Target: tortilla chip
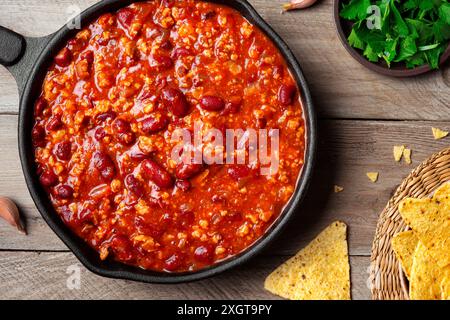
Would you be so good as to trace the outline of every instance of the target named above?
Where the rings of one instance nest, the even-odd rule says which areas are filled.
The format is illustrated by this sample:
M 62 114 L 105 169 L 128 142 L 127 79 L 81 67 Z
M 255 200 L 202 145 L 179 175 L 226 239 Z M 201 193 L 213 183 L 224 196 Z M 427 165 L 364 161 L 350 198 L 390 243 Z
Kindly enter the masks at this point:
M 414 255 L 410 281 L 410 300 L 440 300 L 443 295 L 441 285 L 446 277 L 450 274 L 450 266 L 444 267 L 445 268 L 439 267 L 435 260 L 434 260 L 426 246 L 419 241 Z
M 444 278 L 441 284 L 441 299 L 444 300 L 450 300 L 450 271 L 448 271 L 448 273 Z
M 367 177 L 373 182 L 375 182 L 373 183 L 377 182 L 379 175 L 379 173 L 377 172 L 370 172 L 366 173 Z
M 411 149 L 405 148 L 403 151 L 403 155 L 404 159 L 407 164 L 411 164 L 412 163 L 411 158 L 411 153 L 412 153 Z
M 334 192 L 337 193 L 341 192 L 345 189 L 343 187 L 336 185 L 334 187 Z
M 403 155 L 403 152 L 405 148 L 405 146 L 401 145 L 403 146 L 394 146 L 393 151 L 395 161 L 398 162 L 400 161 Z
M 440 199 L 417 199 L 407 198 L 400 203 L 399 210 L 404 220 L 411 228 L 415 233 L 418 238 L 426 247 L 429 251 L 429 253 L 436 261 L 441 268 L 450 264 L 450 200 Z
M 395 235 L 392 240 L 391 243 L 393 250 L 398 260 L 400 261 L 404 271 L 408 279 L 410 279 L 411 271 L 413 260 L 414 254 L 419 240 L 418 239 L 412 230 L 402 232 Z
M 449 132 L 441 130 L 441 129 L 432 127 L 432 132 L 435 140 L 438 140 L 443 138 L 447 136 L 448 136 Z
M 346 237 L 347 226 L 341 222 L 334 222 L 320 234 L 306 247 L 299 252 L 293 257 L 280 266 L 267 277 L 264 285 L 265 289 L 275 294 L 288 299 L 295 300 L 350 300 L 350 270 Z
M 437 189 L 435 191 L 433 195 L 433 199 L 440 201 L 446 201 L 450 200 L 450 183 L 444 183 Z

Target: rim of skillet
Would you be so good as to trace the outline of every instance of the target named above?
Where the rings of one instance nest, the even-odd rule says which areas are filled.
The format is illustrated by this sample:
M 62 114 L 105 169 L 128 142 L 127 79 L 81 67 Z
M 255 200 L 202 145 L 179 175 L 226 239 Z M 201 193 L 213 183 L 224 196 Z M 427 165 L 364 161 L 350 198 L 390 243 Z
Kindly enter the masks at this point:
M 296 190 L 278 217 L 259 239 L 240 253 L 203 269 L 191 272 L 173 273 L 168 273 L 142 269 L 111 260 L 101 261 L 96 251 L 70 230 L 63 222 L 52 206 L 47 194 L 40 185 L 35 168 L 34 153 L 31 142 L 31 130 L 34 120 L 33 107 L 47 70 L 54 56 L 78 30 L 71 30 L 65 25 L 51 37 L 33 66 L 25 86 L 20 102 L 18 130 L 19 152 L 22 168 L 28 189 L 37 208 L 43 218 L 50 227 L 86 268 L 94 273 L 105 277 L 131 280 L 150 283 L 182 283 L 207 278 L 244 263 L 256 255 L 279 234 L 293 215 L 299 204 L 303 199 L 310 182 L 316 153 L 316 119 L 311 96 L 307 83 L 299 64 L 293 53 L 277 33 L 272 29 L 246 0 L 203 0 L 236 9 L 239 13 L 264 32 L 277 47 L 283 56 L 301 92 L 303 114 L 306 128 L 305 140 L 306 144 L 303 167 L 297 178 Z M 104 0 L 86 9 L 80 15 L 82 28 L 101 15 L 107 12 L 113 12 L 132 3 L 141 1 Z

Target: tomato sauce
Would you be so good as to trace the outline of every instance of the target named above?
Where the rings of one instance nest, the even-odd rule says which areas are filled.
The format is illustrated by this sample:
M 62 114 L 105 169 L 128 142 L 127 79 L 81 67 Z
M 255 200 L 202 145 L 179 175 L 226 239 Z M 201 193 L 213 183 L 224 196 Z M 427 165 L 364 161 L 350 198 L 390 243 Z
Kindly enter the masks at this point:
M 101 259 L 109 258 L 146 269 L 168 272 L 195 271 L 236 255 L 250 246 L 265 233 L 291 198 L 304 162 L 305 142 L 305 127 L 299 90 L 280 52 L 264 33 L 231 8 L 206 2 L 190 0 L 182 1 L 158 0 L 133 4 L 114 13 L 105 14 L 76 34 L 56 56 L 46 75 L 40 96 L 35 105 L 35 121 L 32 134 L 38 176 L 56 211 L 67 226 L 99 253 Z M 239 164 L 179 164 L 172 157 L 173 144 L 169 138 L 174 130 L 182 128 L 193 131 L 195 121 L 202 121 L 203 128 L 234 129 L 279 129 L 278 171 L 271 175 L 260 175 L 261 163 Z

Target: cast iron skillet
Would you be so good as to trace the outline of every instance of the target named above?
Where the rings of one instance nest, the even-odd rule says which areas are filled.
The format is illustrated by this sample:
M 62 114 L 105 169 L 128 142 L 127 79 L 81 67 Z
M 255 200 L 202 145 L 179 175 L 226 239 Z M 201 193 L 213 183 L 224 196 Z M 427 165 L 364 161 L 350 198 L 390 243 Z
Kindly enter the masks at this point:
M 64 224 L 53 208 L 44 190 L 40 185 L 36 172 L 31 137 L 34 103 L 40 92 L 44 76 L 54 57 L 64 45 L 79 30 L 70 30 L 66 25 L 54 34 L 41 38 L 27 38 L 4 28 L 0 28 L 0 63 L 7 67 L 17 81 L 20 97 L 20 105 L 18 129 L 19 139 L 19 149 L 22 167 L 26 182 L 31 195 L 43 218 L 64 243 L 69 247 L 84 266 L 96 274 L 108 277 L 155 283 L 176 283 L 196 280 L 212 276 L 243 263 L 258 253 L 277 235 L 290 219 L 305 193 L 311 177 L 316 147 L 316 127 L 314 110 L 309 90 L 305 78 L 297 61 L 293 54 L 282 39 L 263 20 L 246 0 L 214 0 L 210 2 L 227 5 L 236 9 L 245 17 L 264 31 L 278 47 L 283 54 L 301 90 L 303 103 L 305 121 L 307 128 L 307 141 L 305 163 L 302 171 L 298 179 L 296 190 L 290 202 L 275 222 L 258 241 L 238 255 L 207 268 L 195 272 L 175 273 L 170 274 L 145 270 L 110 260 L 101 261 L 96 251 L 91 248 L 80 238 L 73 233 Z M 136 1 L 130 0 L 103 0 L 81 13 L 81 21 L 82 27 L 88 24 L 100 15 L 107 12 L 113 12 Z

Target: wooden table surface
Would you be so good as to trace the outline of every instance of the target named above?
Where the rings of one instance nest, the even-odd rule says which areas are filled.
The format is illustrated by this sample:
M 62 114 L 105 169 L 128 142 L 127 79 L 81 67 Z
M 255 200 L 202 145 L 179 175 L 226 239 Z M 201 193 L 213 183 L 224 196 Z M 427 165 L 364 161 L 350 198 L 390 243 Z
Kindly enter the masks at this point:
M 450 139 L 435 141 L 431 133 L 432 126 L 450 130 L 450 68 L 447 66 L 438 71 L 413 79 L 392 79 L 373 73 L 355 62 L 342 46 L 337 37 L 332 16 L 332 0 L 323 0 L 309 10 L 280 14 L 281 0 L 250 0 L 258 11 L 287 42 L 295 53 L 308 79 L 319 118 L 319 157 L 311 188 L 306 199 L 281 237 L 260 255 L 245 265 L 208 280 L 179 285 L 153 285 L 98 277 L 81 266 L 81 287 L 70 291 L 66 285 L 68 267 L 75 264 L 82 266 L 43 221 L 28 193 L 20 167 L 17 145 L 17 128 L 18 96 L 15 81 L 5 68 L 0 67 L 0 194 L 16 200 L 26 218 L 29 236 L 22 236 L 4 222 L 0 222 L 0 298 L 67 298 L 217 299 L 272 299 L 276 298 L 263 289 L 264 278 L 278 265 L 303 247 L 328 224 L 338 219 L 348 224 L 353 299 L 370 299 L 370 291 L 367 286 L 371 246 L 379 214 L 395 188 L 408 173 L 421 162 L 446 146 Z M 28 36 L 42 36 L 54 32 L 65 23 L 75 4 L 84 10 L 96 0 L 0 0 L 0 24 Z M 392 154 L 393 145 L 405 144 L 413 149 L 413 165 L 394 162 Z M 365 175 L 370 171 L 381 172 L 378 183 L 371 183 Z M 333 193 L 334 184 L 345 187 L 342 193 Z

